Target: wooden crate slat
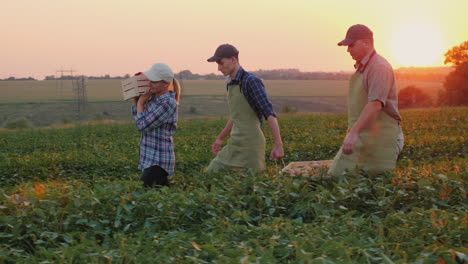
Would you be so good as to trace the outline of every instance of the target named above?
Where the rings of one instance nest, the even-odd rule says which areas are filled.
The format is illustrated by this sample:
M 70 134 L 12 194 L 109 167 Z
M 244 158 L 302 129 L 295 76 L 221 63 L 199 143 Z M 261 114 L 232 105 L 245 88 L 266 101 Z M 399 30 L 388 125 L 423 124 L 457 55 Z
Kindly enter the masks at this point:
M 139 76 L 134 76 L 127 79 L 121 81 L 123 99 L 126 100 L 136 97 L 144 93 L 149 87 L 149 80 L 143 75 L 137 75 Z

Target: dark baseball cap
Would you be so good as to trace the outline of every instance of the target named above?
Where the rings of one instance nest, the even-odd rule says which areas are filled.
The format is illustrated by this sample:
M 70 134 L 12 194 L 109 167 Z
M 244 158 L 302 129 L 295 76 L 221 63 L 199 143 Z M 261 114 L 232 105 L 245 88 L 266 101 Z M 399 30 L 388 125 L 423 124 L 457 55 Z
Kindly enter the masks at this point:
M 238 56 L 239 52 L 233 45 L 227 44 L 221 44 L 216 50 L 214 56 L 213 56 L 206 60 L 209 62 L 215 62 L 223 58 L 227 58 L 236 57 Z
M 373 32 L 366 26 L 361 24 L 357 24 L 350 27 L 347 32 L 346 35 L 345 39 L 338 43 L 338 46 L 347 46 L 352 44 L 356 41 L 362 39 L 373 39 Z

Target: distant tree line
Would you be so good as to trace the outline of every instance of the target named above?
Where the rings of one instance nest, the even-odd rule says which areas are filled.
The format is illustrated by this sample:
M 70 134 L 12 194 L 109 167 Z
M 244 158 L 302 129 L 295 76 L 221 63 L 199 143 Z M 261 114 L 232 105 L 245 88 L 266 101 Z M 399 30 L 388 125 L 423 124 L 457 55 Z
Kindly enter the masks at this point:
M 1 81 L 23 81 L 28 80 L 26 81 L 32 80 L 30 81 L 36 80 L 35 78 L 31 77 L 24 78 L 8 77 L 9 78 L 1 79 L 0 80 Z
M 111 76 L 108 74 L 105 75 L 101 76 L 85 76 L 89 79 L 93 79 L 97 80 L 102 79 L 125 79 L 130 77 L 129 73 L 123 76 Z M 64 75 L 59 77 L 53 76 L 55 75 L 45 76 L 44 80 L 75 80 L 82 76 L 80 75 L 76 76 L 68 75 Z
M 338 72 L 303 72 L 294 68 L 292 69 L 279 69 L 250 71 L 260 78 L 266 80 L 348 80 L 353 72 L 346 72 L 342 71 Z M 410 67 L 408 68 L 400 68 L 395 71 L 397 79 L 424 81 L 444 81 L 446 76 L 452 69 L 448 67 Z M 210 74 L 202 75 L 193 73 L 189 70 L 184 70 L 174 75 L 179 79 L 186 80 L 221 80 L 226 78 L 222 75 Z
M 213 73 L 204 75 L 193 73 L 189 70 L 183 70 L 178 73 L 175 74 L 175 78 L 182 80 L 222 80 L 226 78 L 222 75 L 218 75 L 214 74 Z
M 252 72 L 261 78 L 267 80 L 348 80 L 351 75 L 351 72 L 302 72 L 297 69 L 277 69 L 273 70 L 260 70 Z
M 260 78 L 266 80 L 345 80 L 350 77 L 350 73 L 340 72 L 302 72 L 297 69 L 276 69 L 272 70 L 264 70 L 250 71 L 254 74 Z M 192 73 L 190 70 L 184 70 L 174 75 L 176 78 L 184 80 L 222 80 L 227 78 L 223 76 L 218 74 L 218 75 L 212 73 L 204 75 Z
M 65 75 L 58 77 L 57 77 L 53 75 L 49 75 L 44 78 L 44 80 L 76 80 L 81 77 L 83 76 L 81 75 L 74 76 L 70 75 Z M 85 76 L 89 79 L 125 79 L 130 77 L 129 73 L 123 76 L 115 76 L 113 77 L 107 74 L 108 75 L 100 76 Z M 38 80 L 32 77 L 20 78 L 13 77 L 9 77 L 4 79 L 0 79 L 0 81 L 36 81 Z
M 279 69 L 250 71 L 263 80 L 348 80 L 353 72 L 346 72 L 342 71 L 338 72 L 303 72 L 295 68 L 291 69 Z M 448 67 L 411 67 L 409 68 L 400 68 L 395 71 L 397 79 L 404 79 L 426 81 L 443 81 L 451 69 Z M 182 80 L 222 80 L 226 78 L 219 74 L 209 73 L 211 74 L 201 74 L 193 73 L 189 70 L 183 70 L 175 74 L 175 77 Z M 107 74 L 102 76 L 87 76 L 87 78 L 96 80 L 103 79 L 125 79 L 131 76 L 129 73 L 123 76 L 111 76 Z M 44 78 L 44 80 L 73 80 L 78 78 L 80 76 L 65 75 L 61 76 L 49 75 Z M 21 78 L 9 77 L 1 80 L 6 81 L 37 80 L 31 77 Z

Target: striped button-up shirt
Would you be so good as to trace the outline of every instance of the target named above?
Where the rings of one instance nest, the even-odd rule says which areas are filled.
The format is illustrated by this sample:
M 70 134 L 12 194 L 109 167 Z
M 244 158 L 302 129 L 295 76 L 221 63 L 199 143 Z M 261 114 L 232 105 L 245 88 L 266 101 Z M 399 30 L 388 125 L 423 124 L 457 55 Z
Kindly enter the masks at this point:
M 373 50 L 366 55 L 361 61 L 354 66 L 359 73 L 363 74 L 363 86 L 368 95 L 368 101 L 370 102 L 376 100 L 380 101 L 383 107 L 383 111 L 396 120 L 401 122 L 401 117 L 398 110 L 398 99 L 396 82 L 394 72 L 392 67 L 388 61 Z
M 140 147 L 139 152 L 139 169 L 143 170 L 154 165 L 158 165 L 166 171 L 169 176 L 173 175 L 175 164 L 175 156 L 173 144 L 173 135 L 176 131 L 177 121 L 177 105 L 174 92 L 171 92 L 149 100 L 144 107 L 144 112 L 137 114 L 136 105 L 133 105 L 131 109 L 136 126 L 141 133 Z
M 241 82 L 241 90 L 247 101 L 256 114 L 261 123 L 263 116 L 266 120 L 270 115 L 277 117 L 273 109 L 272 105 L 267 96 L 264 84 L 260 79 L 253 74 L 246 71 L 241 67 L 236 74 L 235 78 L 227 83 L 227 87 L 233 85 L 239 85 Z

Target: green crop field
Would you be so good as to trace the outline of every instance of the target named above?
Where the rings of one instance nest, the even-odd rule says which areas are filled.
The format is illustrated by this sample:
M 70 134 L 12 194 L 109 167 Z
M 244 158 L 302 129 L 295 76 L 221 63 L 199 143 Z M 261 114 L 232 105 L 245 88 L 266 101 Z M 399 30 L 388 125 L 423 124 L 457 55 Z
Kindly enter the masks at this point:
M 0 137 L 0 263 L 7 263 L 463 263 L 467 262 L 467 190 L 464 182 L 468 176 L 467 160 L 468 112 L 467 107 L 402 111 L 406 145 L 395 170 L 387 175 L 370 175 L 365 173 L 342 182 L 336 182 L 327 178 L 324 171 L 314 178 L 286 176 L 277 172 L 291 161 L 331 159 L 339 148 L 346 130 L 346 116 L 341 114 L 308 114 L 280 115 L 279 119 L 285 150 L 284 162 L 268 162 L 266 172 L 255 174 L 245 170 L 208 175 L 202 172 L 213 157 L 209 150 L 213 140 L 227 120 L 221 118 L 180 120 L 174 140 L 177 160 L 171 188 L 145 189 L 137 180 L 140 173 L 137 169 L 139 133 L 133 124 L 88 124 L 59 129 L 2 130 Z M 272 148 L 271 136 L 266 128 L 267 152 Z

